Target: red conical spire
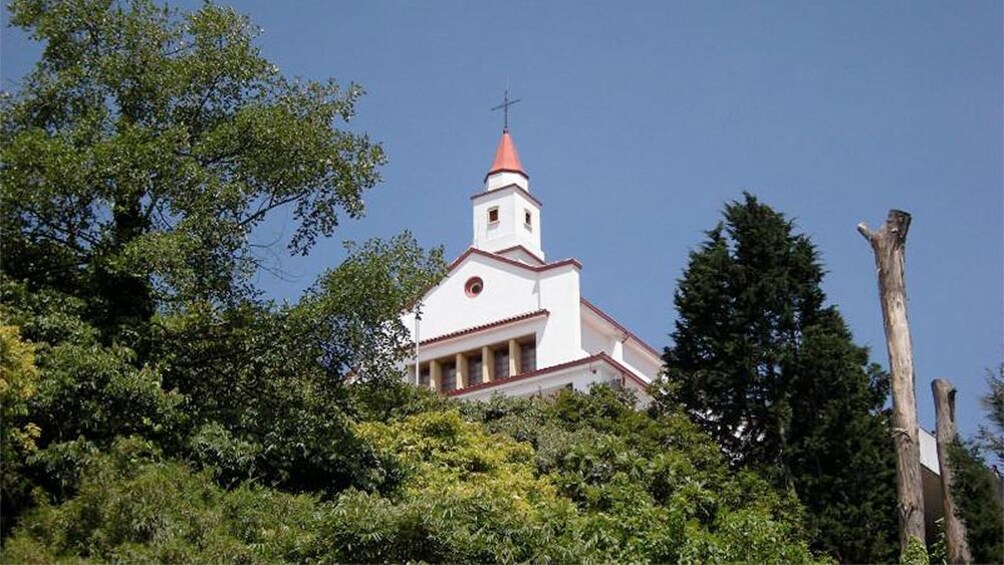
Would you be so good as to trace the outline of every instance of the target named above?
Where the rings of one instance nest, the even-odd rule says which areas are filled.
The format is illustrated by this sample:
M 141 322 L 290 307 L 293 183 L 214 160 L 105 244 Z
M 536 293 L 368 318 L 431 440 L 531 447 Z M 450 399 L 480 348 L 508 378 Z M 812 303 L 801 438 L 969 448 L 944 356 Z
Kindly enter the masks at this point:
M 514 143 L 508 131 L 504 130 L 495 154 L 494 160 L 491 167 L 485 178 L 495 173 L 502 172 L 510 172 L 520 174 L 527 178 L 529 177 L 522 166 Z

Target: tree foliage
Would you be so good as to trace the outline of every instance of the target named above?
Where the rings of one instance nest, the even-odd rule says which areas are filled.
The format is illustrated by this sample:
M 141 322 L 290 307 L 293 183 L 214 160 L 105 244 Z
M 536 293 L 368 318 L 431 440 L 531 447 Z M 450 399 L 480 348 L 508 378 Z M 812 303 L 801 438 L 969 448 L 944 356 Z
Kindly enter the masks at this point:
M 251 481 L 290 491 L 330 495 L 349 485 L 370 489 L 394 482 L 393 475 L 353 433 L 353 407 L 344 386 L 350 372 L 362 380 L 392 379 L 405 334 L 396 313 L 441 276 L 442 251 L 425 252 L 408 235 L 356 245 L 343 265 L 323 276 L 302 302 L 281 306 L 260 300 L 250 281 L 264 256 L 255 229 L 276 212 L 295 224 L 288 249 L 305 254 L 318 238 L 332 234 L 341 216 L 358 217 L 363 211 L 362 194 L 378 181 L 383 152 L 364 135 L 335 127 L 350 120 L 360 87 L 286 79 L 256 48 L 254 25 L 232 10 L 207 3 L 192 13 L 179 13 L 143 0 L 20 0 L 11 3 L 11 22 L 45 44 L 42 59 L 13 94 L 4 94 L 0 108 L 0 184 L 3 188 L 0 311 L 4 324 L 20 328 L 21 339 L 4 334 L 4 358 L 26 370 L 11 371 L 11 399 L 4 398 L 4 532 L 31 504 L 61 504 L 79 495 L 93 461 L 123 437 L 143 437 L 165 455 L 206 471 L 224 487 Z M 16 429 L 34 441 L 10 455 Z M 37 366 L 37 384 L 26 377 Z
M 977 444 L 969 444 L 957 441 L 950 446 L 950 462 L 953 472 L 952 492 L 957 504 L 957 514 L 966 526 L 966 535 L 974 562 L 979 563 L 1004 563 L 1004 508 L 1002 504 L 1001 479 L 987 467 Z
M 801 527 L 801 506 L 793 497 L 780 493 L 753 473 L 731 474 L 715 445 L 678 410 L 640 412 L 634 409 L 634 396 L 597 385 L 588 394 L 564 393 L 551 402 L 540 399 L 495 399 L 489 403 L 466 405 L 462 408 L 489 429 L 526 441 L 536 449 L 536 470 L 553 478 L 559 494 L 573 501 L 582 520 L 583 535 L 594 552 L 599 551 L 603 561 L 724 562 L 743 560 L 762 562 L 803 562 L 810 559 Z
M 399 382 L 390 386 L 401 401 L 399 414 L 353 422 L 354 431 L 385 460 L 393 460 L 402 480 L 386 492 L 348 487 L 332 497 L 284 493 L 247 481 L 222 489 L 208 465 L 201 470 L 166 456 L 149 442 L 136 437 L 117 439 L 107 450 L 93 454 L 82 467 L 78 494 L 60 505 L 43 503 L 22 520 L 16 534 L 6 542 L 3 558 L 14 561 L 51 561 L 76 558 L 103 560 L 198 562 L 351 561 L 502 562 L 531 561 L 587 562 L 638 561 L 724 563 L 738 561 L 801 563 L 814 561 L 801 535 L 799 504 L 752 473 L 731 474 L 711 442 L 681 414 L 647 414 L 634 411 L 632 399 L 600 386 L 588 394 L 566 392 L 555 400 L 498 398 L 484 405 L 455 405 Z M 355 407 L 384 402 L 374 387 L 354 387 L 347 393 Z M 533 438 L 517 439 L 514 435 L 533 430 Z
M 896 537 L 893 459 L 887 417 L 880 412 L 888 393 L 887 376 L 869 363 L 866 349 L 856 346 L 838 310 L 826 304 L 821 286 L 823 272 L 816 249 L 806 235 L 796 233 L 794 223 L 747 193 L 742 201 L 727 204 L 722 222 L 708 233 L 706 241 L 690 255 L 690 262 L 674 297 L 679 316 L 672 336 L 673 345 L 665 350 L 666 371 L 659 401 L 665 405 L 682 405 L 701 429 L 709 432 L 735 467 L 761 469 L 779 485 L 793 487 L 809 510 L 806 521 L 814 535 L 814 547 L 845 561 L 864 562 L 888 560 L 894 551 Z
M 8 324 L 19 326 L 22 338 L 31 342 L 32 361 L 38 372 L 33 393 L 22 408 L 4 415 L 4 429 L 34 429 L 33 449 L 2 460 L 4 472 L 16 468 L 25 485 L 42 487 L 52 500 L 62 500 L 75 493 L 80 470 L 94 450 L 110 446 L 119 435 L 140 434 L 166 445 L 176 444 L 187 420 L 180 408 L 183 398 L 177 391 L 163 389 L 160 370 L 152 364 L 136 364 L 137 356 L 132 349 L 118 344 L 104 345 L 99 341 L 99 331 L 81 317 L 87 306 L 83 300 L 51 290 L 30 291 L 28 284 L 11 281 L 4 272 L 0 277 L 0 317 Z M 16 518 L 32 500 L 3 492 L 5 523 Z
M 981 398 L 983 404 L 987 412 L 988 425 L 980 425 L 979 437 L 982 444 L 996 460 L 999 465 L 1004 465 L 1004 363 L 1001 364 L 995 373 L 989 371 L 986 380 L 989 389 L 986 395 Z
M 190 299 L 230 301 L 249 295 L 248 277 L 263 264 L 254 230 L 273 211 L 286 207 L 297 224 L 288 248 L 306 254 L 318 237 L 332 234 L 341 213 L 356 218 L 363 212 L 362 192 L 376 185 L 384 158 L 380 147 L 363 135 L 331 127 L 352 117 L 360 86 L 287 80 L 253 45 L 258 29 L 235 11 L 207 3 L 195 12 L 180 15 L 145 0 L 18 0 L 11 4 L 11 22 L 46 44 L 42 59 L 15 95 L 5 95 L 0 111 L 0 179 L 5 194 L 2 223 L 6 273 L 87 299 L 91 318 L 100 329 L 137 331 L 157 308 Z
M 930 560 L 927 549 L 922 541 L 915 536 L 911 536 L 906 549 L 901 556 L 899 562 L 903 565 L 930 565 Z
M 190 304 L 182 311 L 154 316 L 149 333 L 158 337 L 144 363 L 131 348 L 117 343 L 102 345 L 99 331 L 81 317 L 87 310 L 82 300 L 49 290 L 31 293 L 26 285 L 0 276 L 0 312 L 7 323 L 17 324 L 34 346 L 5 338 L 4 356 L 20 369 L 10 373 L 23 401 L 5 403 L 4 430 L 30 430 L 32 448 L 5 452 L 3 466 L 6 486 L 3 495 L 5 521 L 16 518 L 32 502 L 26 495 L 32 485 L 43 488 L 47 502 L 60 503 L 77 494 L 82 474 L 94 456 L 122 437 L 137 436 L 153 442 L 167 455 L 188 461 L 194 468 L 209 470 L 219 483 L 230 488 L 248 480 L 287 491 L 331 496 L 349 486 L 367 490 L 392 489 L 398 479 L 392 461 L 384 461 L 353 429 L 358 409 L 346 387 L 346 373 L 366 359 L 366 369 L 356 369 L 357 380 L 387 389 L 401 377 L 393 367 L 400 354 L 404 334 L 396 314 L 421 289 L 435 282 L 442 269 L 441 252 L 424 253 L 410 237 L 402 236 L 387 242 L 369 242 L 359 247 L 344 264 L 323 276 L 316 289 L 300 304 L 284 307 L 252 302 L 227 308 L 199 301 Z M 341 287 L 353 280 L 364 285 L 347 293 Z M 37 383 L 23 378 L 37 366 Z M 23 390 L 25 381 L 36 391 L 30 396 Z
M 229 480 L 257 479 L 289 490 L 335 492 L 350 485 L 370 490 L 391 479 L 392 471 L 379 466 L 374 453 L 357 440 L 351 425 L 354 414 L 344 385 L 350 371 L 357 381 L 368 380 L 384 383 L 401 378 L 396 367 L 408 337 L 397 315 L 418 294 L 438 280 L 443 267 L 440 250 L 426 253 L 406 234 L 386 242 L 372 241 L 354 247 L 345 262 L 320 277 L 318 284 L 297 304 L 281 308 L 252 304 L 222 309 L 203 302 L 181 314 L 161 317 L 158 345 L 154 351 L 165 366 L 165 384 L 187 395 L 186 410 L 198 428 L 191 445 L 200 458 L 218 467 Z
M 444 274 L 442 252 L 422 250 L 409 235 L 351 246 L 346 260 L 325 274 L 294 304 L 262 301 L 249 276 L 264 266 L 255 228 L 278 212 L 295 223 L 288 250 L 304 254 L 342 218 L 362 214 L 362 194 L 376 183 L 383 154 L 365 135 L 334 127 L 351 119 L 359 87 L 288 80 L 258 52 L 253 25 L 234 11 L 207 3 L 192 13 L 176 13 L 145 0 L 14 0 L 10 20 L 46 45 L 41 61 L 14 94 L 0 102 L 0 234 L 5 250 L 0 272 L 1 449 L 3 562 L 104 561 L 146 562 L 547 561 L 576 562 L 812 562 L 802 506 L 793 493 L 763 480 L 758 469 L 731 470 L 714 442 L 671 401 L 639 413 L 631 396 L 603 387 L 546 399 L 498 399 L 462 406 L 406 384 L 399 368 L 408 337 L 398 315 Z M 840 344 L 839 318 L 823 312 L 832 325 L 804 332 L 811 352 L 837 349 L 847 354 L 828 365 L 834 376 L 862 368 L 863 352 Z M 826 434 L 811 426 L 769 443 L 762 460 L 793 452 L 788 474 L 828 459 L 803 446 Z M 868 465 L 867 440 L 849 440 L 826 455 Z M 822 426 L 836 426 L 850 404 L 819 404 Z M 767 428 L 802 413 L 789 403 L 783 412 L 757 411 Z M 849 390 L 881 396 L 881 387 L 834 378 Z M 813 368 L 809 360 L 783 350 L 778 359 Z M 868 422 L 850 422 L 867 438 Z
M 19 507 L 25 504 L 29 496 L 28 483 L 23 476 L 21 461 L 37 449 L 36 441 L 41 432 L 38 425 L 26 419 L 29 414 L 29 401 L 35 394 L 39 373 L 34 361 L 34 346 L 22 340 L 18 326 L 0 326 L 0 424 L 0 493 L 0 499 L 8 505 Z M 8 519 L 0 513 L 0 532 L 6 534 L 9 528 Z
M 209 471 L 193 472 L 182 463 L 165 459 L 152 444 L 136 438 L 116 440 L 110 450 L 95 457 L 83 468 L 79 494 L 62 505 L 44 504 L 37 508 L 15 536 L 5 544 L 5 562 L 30 563 L 54 562 L 72 557 L 84 557 L 98 561 L 180 563 L 269 562 L 302 559 L 301 548 L 311 540 L 314 529 L 318 527 L 316 497 L 291 495 L 247 483 L 228 491 L 215 484 Z

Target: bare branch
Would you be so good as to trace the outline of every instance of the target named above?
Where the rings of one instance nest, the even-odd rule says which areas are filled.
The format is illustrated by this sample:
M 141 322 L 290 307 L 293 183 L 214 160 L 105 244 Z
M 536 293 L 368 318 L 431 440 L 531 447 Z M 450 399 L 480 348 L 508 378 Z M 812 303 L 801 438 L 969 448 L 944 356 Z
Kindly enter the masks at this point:
M 863 222 L 857 224 L 857 231 L 866 239 L 870 242 L 874 239 L 875 235 L 873 231 L 869 229 L 867 225 Z
M 274 195 L 270 197 L 267 204 L 263 204 L 257 211 L 238 222 L 238 226 L 243 227 L 264 217 L 269 211 L 295 201 L 301 197 L 301 192 L 277 201 Z

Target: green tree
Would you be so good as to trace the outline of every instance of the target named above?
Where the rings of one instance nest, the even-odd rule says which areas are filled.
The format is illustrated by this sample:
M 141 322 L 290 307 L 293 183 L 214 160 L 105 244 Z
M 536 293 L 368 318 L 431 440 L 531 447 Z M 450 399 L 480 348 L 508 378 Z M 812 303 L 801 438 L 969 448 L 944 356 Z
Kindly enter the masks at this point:
M 205 471 L 227 489 L 251 481 L 288 491 L 333 495 L 350 486 L 363 490 L 393 489 L 398 479 L 394 466 L 354 432 L 358 404 L 344 385 L 349 376 L 368 387 L 400 378 L 397 366 L 407 334 L 398 319 L 399 311 L 438 280 L 443 268 L 441 250 L 423 251 L 409 235 L 353 246 L 343 265 L 325 274 L 298 304 L 280 306 L 260 299 L 250 280 L 263 263 L 255 228 L 275 213 L 295 224 L 288 251 L 306 254 L 319 237 L 331 235 L 341 217 L 358 217 L 363 211 L 362 194 L 378 181 L 383 151 L 365 136 L 338 128 L 352 117 L 360 87 L 286 79 L 253 45 L 258 32 L 244 16 L 208 2 L 189 14 L 158 7 L 149 0 L 16 0 L 10 5 L 11 21 L 45 44 L 42 58 L 15 94 L 0 98 L 0 232 L 5 254 L 0 271 L 0 316 L 36 347 L 38 378 L 30 399 L 19 389 L 4 397 L 4 430 L 31 432 L 32 448 L 4 454 L 4 481 L 16 479 L 22 494 L 34 489 L 39 497 L 17 496 L 3 487 L 4 531 L 32 504 L 61 504 L 79 495 L 89 467 L 123 437 L 142 437 L 169 457 Z
M 35 287 L 51 287 L 88 300 L 88 318 L 108 337 L 143 333 L 155 310 L 189 298 L 228 303 L 251 294 L 250 277 L 264 262 L 254 231 L 272 212 L 284 207 L 297 224 L 288 250 L 306 254 L 318 237 L 332 234 L 341 213 L 354 218 L 363 212 L 362 192 L 376 185 L 384 155 L 365 135 L 334 128 L 336 121 L 349 121 L 362 90 L 359 86 L 286 79 L 253 45 L 258 29 L 235 11 L 207 3 L 195 12 L 180 14 L 146 0 L 15 0 L 10 6 L 11 22 L 45 45 L 43 57 L 14 95 L 4 94 L 0 108 L 0 174 L 4 202 L 0 236 L 4 242 L 4 272 Z
M 35 393 L 39 376 L 39 372 L 35 365 L 35 347 L 21 339 L 19 328 L 12 326 L 0 326 L 0 503 L 6 508 L 19 508 L 24 506 L 29 497 L 29 485 L 22 473 L 22 462 L 25 455 L 37 450 L 36 441 L 41 429 L 33 422 L 23 420 L 29 415 L 28 402 Z M 0 531 L 5 536 L 10 526 L 9 512 L 1 512 L 0 517 Z
M 580 515 L 582 532 L 598 560 L 620 562 L 805 562 L 813 559 L 804 541 L 800 504 L 788 493 L 778 491 L 753 472 L 730 473 L 716 445 L 677 408 L 667 407 L 649 412 L 637 412 L 633 395 L 604 386 L 593 386 L 589 393 L 565 392 L 552 400 L 495 397 L 491 402 L 465 404 L 462 408 L 474 419 L 483 421 L 487 430 L 512 436 L 535 446 L 537 472 L 551 477 L 562 496 L 573 501 Z
M 983 445 L 994 457 L 999 465 L 1004 465 L 1004 363 L 1000 364 L 996 373 L 989 371 L 986 380 L 989 390 L 987 394 L 980 399 L 988 413 L 989 425 L 980 425 L 979 437 Z
M 989 390 L 981 399 L 987 411 L 988 425 L 981 425 L 977 440 L 970 442 L 957 442 L 950 447 L 950 461 L 955 474 L 952 486 L 959 516 L 966 523 L 967 537 L 974 561 L 982 563 L 1004 563 L 1004 481 L 997 466 L 990 469 L 983 455 L 988 453 L 1000 465 L 1004 463 L 1004 362 L 995 373 L 988 371 L 987 382 Z
M 401 383 L 389 395 L 400 401 L 396 411 L 386 412 L 386 389 L 367 381 L 346 390 L 361 416 L 349 423 L 353 434 L 398 472 L 398 480 L 383 492 L 350 487 L 337 493 L 284 493 L 252 480 L 222 488 L 215 479 L 219 468 L 203 460 L 194 466 L 165 455 L 150 442 L 137 437 L 119 438 L 100 451 L 59 449 L 81 467 L 76 495 L 55 505 L 45 501 L 25 515 L 4 545 L 3 562 L 48 562 L 74 559 L 187 562 L 363 561 L 496 562 L 531 561 L 586 562 L 812 562 L 800 524 L 800 506 L 790 494 L 779 492 L 752 472 L 730 473 L 713 443 L 681 413 L 637 413 L 632 398 L 603 386 L 588 393 L 566 392 L 556 399 L 497 398 L 486 404 L 455 404 Z M 239 461 L 242 448 L 218 452 Z M 333 450 L 347 445 L 337 440 Z
M 779 486 L 792 486 L 808 509 L 807 522 L 814 536 L 813 548 L 824 551 L 843 561 L 870 562 L 892 559 L 896 545 L 894 466 L 887 416 L 880 412 L 888 393 L 887 377 L 868 361 L 867 349 L 855 345 L 837 308 L 826 305 L 821 285 L 823 273 L 816 248 L 805 235 L 796 233 L 794 223 L 746 193 L 743 200 L 726 205 L 722 222 L 707 234 L 707 240 L 690 255 L 690 263 L 673 298 L 679 314 L 670 347 L 665 350 L 665 377 L 656 394 L 661 405 L 683 405 L 692 419 L 713 437 L 735 466 L 755 468 L 769 475 Z
M 950 463 L 954 472 L 952 491 L 957 503 L 957 513 L 966 525 L 967 540 L 975 563 L 1004 563 L 1004 508 L 1001 496 L 1001 479 L 988 468 L 982 456 L 978 445 L 955 442 L 950 449 Z
M 6 541 L 0 557 L 6 563 L 49 563 L 67 561 L 76 562 L 85 557 L 100 562 L 165 563 L 250 563 L 299 562 L 305 559 L 302 549 L 315 537 L 322 511 L 314 496 L 284 494 L 249 483 L 228 491 L 215 485 L 209 472 L 194 472 L 182 463 L 164 458 L 154 446 L 136 437 L 116 441 L 107 452 L 95 456 L 84 467 L 78 496 L 61 505 L 43 504 L 25 517 L 17 533 Z
M 189 444 L 196 461 L 215 467 L 226 485 L 253 478 L 284 490 L 336 493 L 350 485 L 363 490 L 386 488 L 395 481 L 393 468 L 356 436 L 352 424 L 359 414 L 344 381 L 351 372 L 356 382 L 371 381 L 391 389 L 402 377 L 398 364 L 409 338 L 399 319 L 399 313 L 422 292 L 437 282 L 444 268 L 440 249 L 425 253 L 407 233 L 387 241 L 373 241 L 351 246 L 350 255 L 342 264 L 321 276 L 317 284 L 295 305 L 282 308 L 257 303 L 225 308 L 206 303 L 194 305 L 181 314 L 159 316 L 155 356 L 164 367 L 166 388 L 179 390 L 187 399 L 186 409 L 197 429 Z
M 118 435 L 140 434 L 166 445 L 178 445 L 183 434 L 186 418 L 178 409 L 184 398 L 175 391 L 163 390 L 160 367 L 150 364 L 136 364 L 134 350 L 118 344 L 102 345 L 98 338 L 99 332 L 79 316 L 87 307 L 82 300 L 49 289 L 30 292 L 26 284 L 13 282 L 0 273 L 0 320 L 19 327 L 21 335 L 31 342 L 32 365 L 37 370 L 28 395 L 23 383 L 10 392 L 20 392 L 20 399 L 4 398 L 3 427 L 5 431 L 23 430 L 31 432 L 30 448 L 4 452 L 2 463 L 6 479 L 9 471 L 17 471 L 18 483 L 30 487 L 43 487 L 53 501 L 61 501 L 76 492 L 79 473 L 86 460 L 98 449 L 110 446 Z M 2 500 L 5 529 L 33 500 L 4 489 Z M 21 348 L 22 363 L 26 350 Z
M 208 470 L 220 484 L 232 488 L 248 480 L 287 491 L 333 495 L 350 486 L 369 491 L 393 489 L 400 479 L 393 460 L 380 459 L 374 448 L 354 432 L 354 420 L 371 409 L 358 399 L 366 390 L 380 390 L 381 404 L 401 395 L 401 375 L 396 363 L 407 342 L 397 314 L 420 292 L 435 283 L 444 267 L 440 251 L 424 252 L 409 235 L 386 241 L 372 241 L 354 247 L 346 261 L 325 275 L 300 304 L 282 307 L 254 302 L 228 307 L 193 301 L 184 310 L 156 315 L 152 321 L 154 340 L 147 362 L 137 364 L 135 351 L 117 343 L 102 345 L 98 331 L 80 317 L 87 307 L 85 301 L 48 289 L 32 291 L 0 275 L 0 318 L 19 327 L 34 347 L 16 339 L 11 326 L 3 332 L 4 378 L 4 434 L 11 433 L 3 451 L 4 532 L 33 501 L 26 495 L 36 485 L 43 500 L 59 504 L 76 495 L 89 462 L 123 436 L 142 436 L 171 456 Z M 352 371 L 357 386 L 345 387 L 345 379 Z

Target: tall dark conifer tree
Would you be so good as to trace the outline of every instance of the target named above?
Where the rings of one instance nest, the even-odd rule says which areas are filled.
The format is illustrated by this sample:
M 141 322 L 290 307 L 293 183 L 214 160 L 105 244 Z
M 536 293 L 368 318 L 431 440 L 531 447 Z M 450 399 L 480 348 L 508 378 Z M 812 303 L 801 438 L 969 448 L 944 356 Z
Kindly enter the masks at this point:
M 836 307 L 825 305 L 826 297 L 820 286 L 824 275 L 815 247 L 805 235 L 795 233 L 794 223 L 747 193 L 742 201 L 726 205 L 723 221 L 707 234 L 708 238 L 695 252 L 674 296 L 679 318 L 664 357 L 666 368 L 660 403 L 683 404 L 695 422 L 711 434 L 737 467 L 755 467 L 782 485 L 794 488 L 808 509 L 807 525 L 814 535 L 814 547 L 846 562 L 877 562 L 894 558 L 897 546 L 893 448 L 886 414 L 881 411 L 888 393 L 888 376 L 869 363 L 867 349 L 856 345 Z
M 987 466 L 978 444 L 959 442 L 955 442 L 950 448 L 950 461 L 954 474 L 952 492 L 957 502 L 957 515 L 966 525 L 967 539 L 974 563 L 1004 563 L 1004 508 L 1002 508 L 1000 487 L 994 483 L 1000 481 L 995 473 Z

